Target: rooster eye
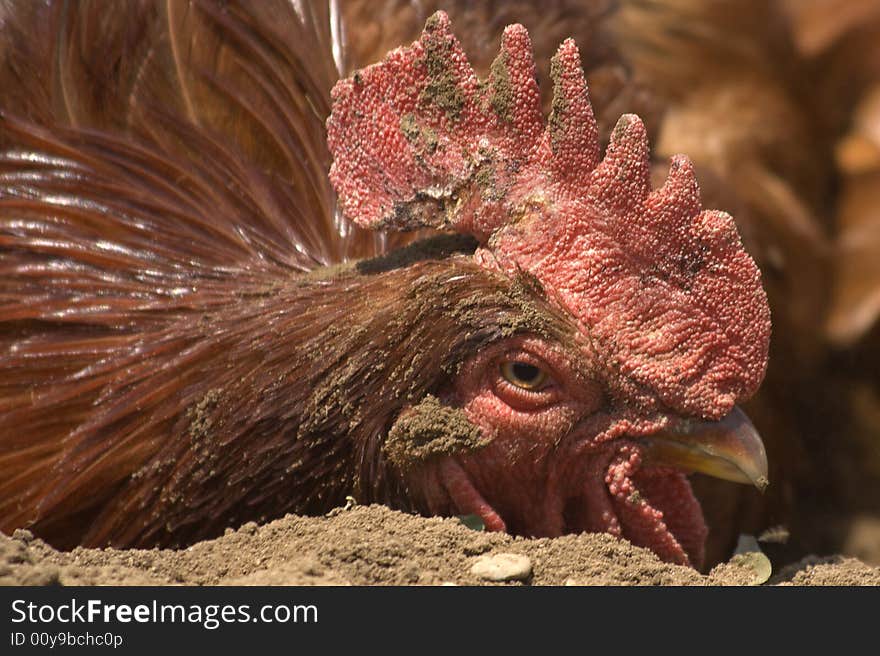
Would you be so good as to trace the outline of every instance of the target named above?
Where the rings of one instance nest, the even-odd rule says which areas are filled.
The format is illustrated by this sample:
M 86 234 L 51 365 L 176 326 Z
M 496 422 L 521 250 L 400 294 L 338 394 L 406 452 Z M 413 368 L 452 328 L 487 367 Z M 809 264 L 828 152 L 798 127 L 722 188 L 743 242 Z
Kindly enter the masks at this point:
M 541 387 L 548 379 L 547 373 L 540 368 L 532 364 L 520 361 L 508 361 L 501 364 L 501 373 L 505 380 L 518 387 L 528 390 L 535 390 Z

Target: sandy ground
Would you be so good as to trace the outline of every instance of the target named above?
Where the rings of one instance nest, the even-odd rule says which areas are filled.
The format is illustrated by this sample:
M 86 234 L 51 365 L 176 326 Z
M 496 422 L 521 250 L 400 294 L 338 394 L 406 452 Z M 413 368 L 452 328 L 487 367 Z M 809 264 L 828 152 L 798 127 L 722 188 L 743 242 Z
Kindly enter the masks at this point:
M 150 550 L 79 549 L 59 553 L 24 530 L 11 537 L 0 534 L 0 585 L 379 585 L 441 584 L 624 585 L 748 585 L 767 580 L 769 561 L 755 554 L 737 555 L 705 576 L 691 569 L 662 563 L 652 553 L 606 535 L 586 534 L 550 539 L 526 539 L 472 530 L 456 519 L 422 518 L 408 515 L 377 506 L 338 509 L 323 517 L 289 516 L 262 526 L 248 524 L 217 539 L 203 542 L 183 550 Z M 767 583 L 781 585 L 880 585 L 880 570 L 848 557 L 809 558 L 772 574 Z M 497 582 L 486 576 L 506 579 Z

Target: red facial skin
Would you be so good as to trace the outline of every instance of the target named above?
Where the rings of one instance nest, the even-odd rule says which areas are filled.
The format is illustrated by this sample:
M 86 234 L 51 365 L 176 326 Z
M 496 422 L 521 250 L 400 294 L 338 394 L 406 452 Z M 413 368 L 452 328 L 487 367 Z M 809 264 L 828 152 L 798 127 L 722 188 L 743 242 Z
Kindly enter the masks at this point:
M 478 515 L 489 530 L 551 537 L 573 532 L 607 532 L 652 549 L 666 561 L 699 567 L 703 560 L 703 546 L 707 532 L 700 508 L 683 473 L 670 470 L 641 468 L 637 435 L 653 433 L 667 423 L 664 416 L 649 412 L 651 419 L 634 417 L 631 408 L 616 409 L 595 374 L 580 370 L 562 350 L 537 338 L 512 338 L 480 354 L 463 367 L 448 401 L 461 407 L 471 422 L 481 427 L 491 442 L 483 448 L 466 454 L 445 457 L 407 474 L 413 488 L 422 488 L 431 509 L 441 514 Z M 547 373 L 547 381 L 537 390 L 524 389 L 505 379 L 500 368 L 505 361 L 529 363 Z

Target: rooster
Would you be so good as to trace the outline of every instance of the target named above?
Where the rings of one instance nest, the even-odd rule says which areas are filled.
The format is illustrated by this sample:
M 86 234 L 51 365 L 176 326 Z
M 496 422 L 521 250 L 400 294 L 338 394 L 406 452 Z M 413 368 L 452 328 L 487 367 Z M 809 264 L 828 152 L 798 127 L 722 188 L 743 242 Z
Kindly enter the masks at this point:
M 706 524 L 685 472 L 700 471 L 763 488 L 768 472 L 761 439 L 736 404 L 754 394 L 765 373 L 771 322 L 760 275 L 728 214 L 702 210 L 694 167 L 685 156 L 673 156 L 664 184 L 652 192 L 647 129 L 637 116 L 625 113 L 611 131 L 605 156 L 575 41 L 564 40 L 550 61 L 549 117 L 545 123 L 529 34 L 520 24 L 508 26 L 485 80 L 475 74 L 442 11 L 430 17 L 419 40 L 338 82 L 349 65 L 339 44 L 346 23 L 334 5 L 262 3 L 244 6 L 199 1 L 188 4 L 20 5 L 3 15 L 4 101 L 0 137 L 0 529 L 27 528 L 59 547 L 183 545 L 220 534 L 225 527 L 285 514 L 324 512 L 351 497 L 429 515 L 478 515 L 488 529 L 535 536 L 602 530 L 652 549 L 664 560 L 700 567 L 705 557 Z

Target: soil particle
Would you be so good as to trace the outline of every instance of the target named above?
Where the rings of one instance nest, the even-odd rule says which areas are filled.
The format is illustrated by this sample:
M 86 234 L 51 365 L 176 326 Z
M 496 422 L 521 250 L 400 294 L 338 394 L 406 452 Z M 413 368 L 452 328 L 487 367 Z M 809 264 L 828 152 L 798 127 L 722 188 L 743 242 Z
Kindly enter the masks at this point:
M 467 419 L 463 411 L 443 405 L 438 398 L 428 394 L 423 401 L 404 413 L 395 423 L 389 432 L 383 447 L 390 460 L 403 469 L 435 456 L 451 454 L 474 450 L 486 445 L 489 441 L 482 436 L 482 431 Z
M 762 554 L 757 551 L 735 555 L 727 562 L 717 565 L 709 574 L 710 581 L 715 584 L 729 586 L 735 585 L 740 586 L 749 586 L 762 584 L 769 578 L 770 572 L 769 560 Z
M 419 100 L 425 105 L 430 106 L 434 105 L 440 108 L 453 121 L 458 120 L 465 103 L 464 97 L 453 64 L 453 40 L 442 35 L 436 37 L 423 40 L 425 48 L 424 62 L 427 70 L 427 80 Z M 436 32 L 439 25 L 438 21 L 433 17 L 426 22 L 425 31 L 429 33 Z
M 753 535 L 743 534 L 739 538 L 735 552 L 729 561 L 717 565 L 709 574 L 709 579 L 720 585 L 741 585 L 745 586 L 760 585 L 766 582 L 772 574 L 772 564 L 768 557 L 762 552 L 758 542 Z
M 467 528 L 456 518 L 424 518 L 393 511 L 381 506 L 355 506 L 349 510 L 337 509 L 322 517 L 289 516 L 261 526 L 252 525 L 183 550 L 155 550 L 77 549 L 61 553 L 21 530 L 12 537 L 0 535 L 0 585 L 265 585 L 447 585 L 713 585 L 738 582 L 722 569 L 707 578 L 690 568 L 662 563 L 654 554 L 606 534 L 569 535 L 558 538 L 525 539 L 497 533 L 480 533 Z M 811 558 L 780 571 L 769 583 L 788 585 L 880 585 L 880 571 L 851 558 Z M 525 581 L 494 582 L 482 579 L 470 571 L 477 556 L 497 556 L 501 554 L 520 556 L 530 560 L 533 574 Z
M 406 139 L 410 142 L 416 141 L 420 135 L 419 127 L 414 115 L 411 113 L 407 113 L 402 116 L 400 120 L 400 128 Z
M 497 582 L 510 581 L 526 581 L 532 574 L 532 563 L 528 557 L 520 554 L 499 553 L 478 557 L 471 567 L 471 573 L 481 579 Z
M 803 559 L 795 564 L 784 568 L 770 582 L 780 585 L 837 586 L 880 586 L 880 568 L 872 567 L 856 559 L 840 556 L 820 557 L 812 556 Z
M 497 115 L 502 121 L 509 122 L 512 120 L 512 110 L 515 97 L 511 86 L 511 82 L 507 64 L 507 55 L 503 51 L 493 62 L 490 67 L 491 75 L 491 96 L 490 101 L 493 109 Z
M 550 70 L 550 75 L 554 86 L 554 90 L 551 111 L 548 121 L 550 131 L 551 143 L 551 147 L 554 153 L 557 152 L 559 139 L 565 135 L 567 125 L 570 121 L 566 120 L 566 114 L 568 110 L 566 97 L 563 90 L 562 67 L 557 54 L 551 59 Z
M 408 113 L 402 116 L 400 120 L 400 125 L 401 131 L 407 140 L 415 147 L 420 148 L 424 153 L 429 155 L 435 153 L 440 142 L 436 133 L 430 126 L 420 126 L 414 114 Z

